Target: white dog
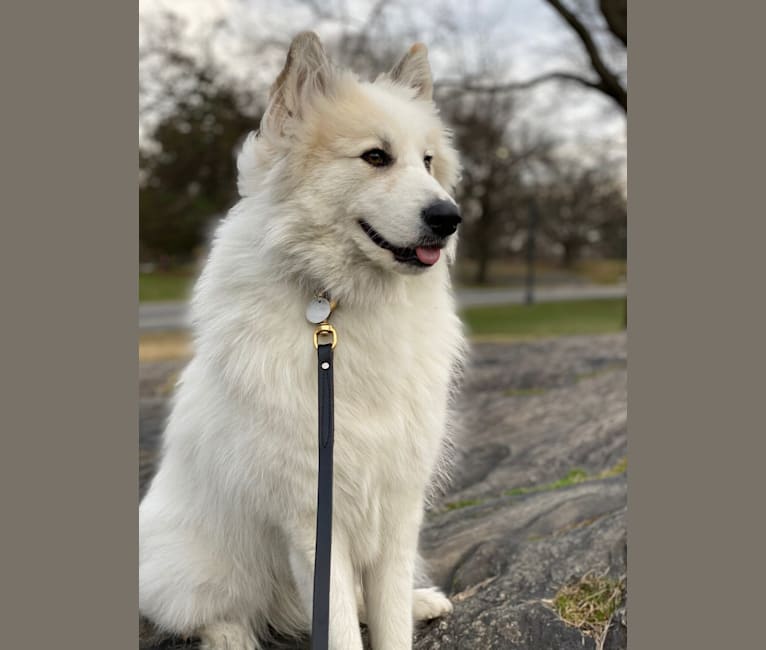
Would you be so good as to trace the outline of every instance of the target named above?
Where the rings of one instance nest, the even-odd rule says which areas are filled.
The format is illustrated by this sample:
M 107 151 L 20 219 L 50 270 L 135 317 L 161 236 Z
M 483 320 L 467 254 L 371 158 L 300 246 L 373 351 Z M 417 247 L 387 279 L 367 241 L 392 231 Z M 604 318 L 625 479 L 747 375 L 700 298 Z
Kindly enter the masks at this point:
M 460 213 L 450 195 L 458 177 L 458 158 L 432 100 L 432 80 L 425 46 L 416 43 L 394 69 L 368 84 L 330 64 L 316 35 L 304 32 L 294 39 L 258 133 L 248 136 L 238 160 L 240 201 L 219 225 L 209 259 L 192 296 L 195 355 L 181 376 L 165 433 L 162 463 L 140 507 L 140 611 L 163 629 L 182 634 L 199 634 L 207 648 L 237 650 L 258 648 L 271 629 L 286 634 L 306 633 L 311 619 L 317 476 L 317 360 L 305 307 L 317 292 L 326 292 L 338 303 L 331 320 L 338 334 L 335 362 L 335 475 L 329 647 L 335 650 L 361 650 L 360 615 L 365 617 L 374 650 L 404 650 L 413 647 L 413 619 L 435 618 L 452 610 L 449 600 L 435 588 L 414 589 L 418 576 L 417 539 L 430 486 L 440 474 L 448 444 L 450 386 L 465 349 L 461 323 L 455 312 L 447 265 L 453 259 Z

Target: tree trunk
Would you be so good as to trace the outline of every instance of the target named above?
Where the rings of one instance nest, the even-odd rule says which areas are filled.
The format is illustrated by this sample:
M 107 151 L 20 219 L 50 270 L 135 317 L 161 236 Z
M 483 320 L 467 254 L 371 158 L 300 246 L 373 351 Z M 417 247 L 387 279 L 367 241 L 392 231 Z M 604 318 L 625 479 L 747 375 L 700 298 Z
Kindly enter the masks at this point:
M 485 285 L 487 282 L 488 271 L 490 259 L 489 252 L 486 246 L 482 245 L 481 244 L 477 261 L 478 261 L 475 279 L 476 284 Z
M 569 240 L 562 242 L 563 248 L 562 264 L 565 269 L 572 269 L 579 258 L 580 250 L 580 246 L 579 242 Z
M 475 280 L 476 283 L 482 285 L 486 284 L 488 280 L 488 271 L 492 253 L 493 214 L 487 198 L 492 186 L 488 183 L 482 202 L 482 213 L 476 225 L 476 231 L 475 235 L 477 244 L 476 248 L 478 265 Z

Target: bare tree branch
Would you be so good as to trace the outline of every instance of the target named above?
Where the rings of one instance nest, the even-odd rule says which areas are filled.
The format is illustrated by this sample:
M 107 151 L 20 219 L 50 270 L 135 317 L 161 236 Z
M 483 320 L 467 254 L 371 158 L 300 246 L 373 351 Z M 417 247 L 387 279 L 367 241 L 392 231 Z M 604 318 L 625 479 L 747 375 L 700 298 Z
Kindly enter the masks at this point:
M 366 19 L 364 24 L 359 30 L 350 53 L 352 59 L 357 57 L 364 51 L 369 32 L 382 15 L 384 10 L 389 3 L 389 0 L 378 0 L 371 10 Z
M 627 46 L 627 4 L 626 0 L 599 0 L 599 8 L 609 28 L 610 32 L 622 42 L 624 46 Z
M 488 85 L 474 83 L 463 80 L 440 80 L 433 85 L 436 90 L 453 88 L 462 92 L 468 92 L 492 94 L 530 89 L 544 83 L 551 81 L 560 81 L 573 82 L 585 87 L 605 92 L 601 82 L 593 81 L 573 73 L 556 71 L 544 74 L 529 80 Z
M 565 21 L 574 31 L 583 45 L 588 55 L 594 70 L 601 80 L 601 91 L 615 101 L 623 110 L 627 113 L 627 92 L 617 77 L 606 65 L 593 38 L 585 26 L 576 15 L 565 6 L 561 0 L 545 0 Z

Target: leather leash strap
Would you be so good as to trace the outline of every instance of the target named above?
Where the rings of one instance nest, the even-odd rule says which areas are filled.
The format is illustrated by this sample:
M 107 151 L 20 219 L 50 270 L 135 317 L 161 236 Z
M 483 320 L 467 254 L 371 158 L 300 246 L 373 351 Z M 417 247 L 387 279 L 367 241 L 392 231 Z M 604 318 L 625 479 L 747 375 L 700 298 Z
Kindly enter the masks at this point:
M 329 635 L 330 580 L 332 523 L 334 415 L 333 358 L 333 345 L 328 343 L 317 346 L 318 364 L 318 447 L 319 455 L 316 536 L 311 639 L 311 650 L 327 650 Z

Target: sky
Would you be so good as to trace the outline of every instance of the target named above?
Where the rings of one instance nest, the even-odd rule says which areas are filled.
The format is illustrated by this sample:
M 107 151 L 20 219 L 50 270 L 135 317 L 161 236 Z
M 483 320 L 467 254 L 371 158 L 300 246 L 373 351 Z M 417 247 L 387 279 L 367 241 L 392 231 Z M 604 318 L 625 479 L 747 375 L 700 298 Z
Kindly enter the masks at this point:
M 586 55 L 572 31 L 543 0 L 424 0 L 414 3 L 403 0 L 393 0 L 386 13 L 387 23 L 415 32 L 417 37 L 429 46 L 429 55 L 435 80 L 455 78 L 461 71 L 474 72 L 488 66 L 498 81 L 524 80 L 551 70 L 587 71 Z M 317 21 L 301 0 L 139 0 L 139 13 L 143 20 L 163 11 L 172 11 L 188 21 L 190 48 L 201 45 L 197 34 L 213 21 L 224 19 L 229 42 L 224 39 L 220 53 L 234 74 L 260 87 L 271 82 L 282 66 L 284 53 L 277 53 L 269 60 L 260 58 L 255 66 L 252 57 L 242 54 L 249 40 L 278 36 L 286 39 L 301 30 L 313 29 L 325 40 L 338 33 L 339 25 L 331 20 Z M 625 115 L 609 99 L 596 92 L 569 85 L 545 84 L 525 93 L 515 119 L 528 122 L 559 137 L 565 151 L 586 157 L 596 151 L 607 151 L 624 170 L 626 142 Z M 351 22 L 363 24 L 375 3 L 371 0 L 334 0 L 335 11 L 345 10 Z M 446 24 L 455 36 L 445 40 L 443 28 Z M 326 5 L 327 0 L 316 0 L 317 4 Z

